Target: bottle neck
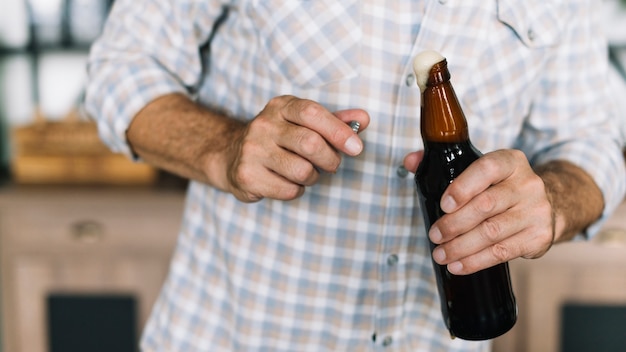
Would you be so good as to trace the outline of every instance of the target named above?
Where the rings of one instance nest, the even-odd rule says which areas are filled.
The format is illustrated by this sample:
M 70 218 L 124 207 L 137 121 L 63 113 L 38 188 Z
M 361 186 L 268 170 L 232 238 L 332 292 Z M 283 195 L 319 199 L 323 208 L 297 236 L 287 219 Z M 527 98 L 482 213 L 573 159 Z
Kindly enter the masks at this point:
M 421 111 L 421 131 L 425 146 L 430 142 L 443 143 L 460 143 L 469 141 L 469 132 L 465 116 L 452 86 L 446 60 L 444 60 L 432 66 L 426 86 L 426 88 L 422 94 Z

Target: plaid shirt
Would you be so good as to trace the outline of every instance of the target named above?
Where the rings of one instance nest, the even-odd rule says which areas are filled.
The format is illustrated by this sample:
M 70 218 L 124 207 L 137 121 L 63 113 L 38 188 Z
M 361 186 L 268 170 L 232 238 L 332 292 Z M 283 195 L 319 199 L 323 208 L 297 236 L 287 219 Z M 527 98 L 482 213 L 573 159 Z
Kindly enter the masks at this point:
M 605 78 L 608 63 L 593 0 L 552 1 L 484 0 L 314 0 L 117 0 L 102 37 L 92 47 L 86 108 L 98 120 L 101 136 L 114 150 L 130 154 L 124 134 L 133 116 L 151 100 L 166 93 L 183 92 L 205 105 L 215 107 L 241 119 L 252 119 L 273 96 L 289 94 L 318 101 L 332 111 L 347 108 L 364 108 L 372 118 L 369 128 L 360 134 L 366 147 L 360 157 L 344 157 L 337 174 L 324 174 L 301 198 L 291 201 L 264 200 L 248 205 L 205 184 L 190 183 L 184 218 L 169 275 L 142 337 L 142 349 L 158 351 L 486 351 L 490 343 L 451 340 L 442 320 L 427 240 L 412 177 L 399 169 L 405 154 L 422 148 L 419 127 L 420 94 L 410 67 L 413 56 L 425 49 L 435 49 L 447 57 L 454 86 L 466 112 L 474 144 L 484 152 L 502 148 L 521 148 L 534 164 L 562 158 L 585 168 L 604 192 L 607 216 L 623 198 L 625 177 L 620 151 L 621 141 L 607 102 Z

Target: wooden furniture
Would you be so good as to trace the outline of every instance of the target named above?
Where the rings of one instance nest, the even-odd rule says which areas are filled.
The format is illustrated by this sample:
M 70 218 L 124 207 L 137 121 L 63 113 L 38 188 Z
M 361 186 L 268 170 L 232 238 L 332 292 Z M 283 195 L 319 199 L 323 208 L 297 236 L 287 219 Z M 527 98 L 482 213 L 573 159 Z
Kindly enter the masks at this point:
M 498 352 L 560 352 L 561 307 L 566 303 L 570 303 L 626 306 L 626 229 L 626 203 L 623 203 L 604 226 L 602 231 L 591 241 L 581 241 L 556 245 L 542 258 L 535 260 L 518 259 L 510 263 L 514 289 L 518 301 L 519 317 L 516 325 L 510 332 L 495 340 L 493 351 Z
M 73 111 L 64 121 L 47 121 L 40 113 L 36 114 L 36 122 L 26 126 L 21 126 L 13 130 L 14 152 L 11 162 L 12 180 L 17 184 L 49 185 L 53 184 L 70 185 L 153 185 L 157 178 L 157 169 L 145 163 L 134 162 L 124 155 L 112 152 L 99 138 L 96 123 L 85 118 L 81 119 L 77 111 Z
M 0 189 L 0 254 L 3 343 L 3 351 L 22 352 L 47 352 L 46 299 L 50 293 L 93 294 L 132 294 L 137 300 L 139 326 L 136 330 L 141 331 L 166 275 L 182 215 L 184 194 L 180 191 L 143 190 L 118 188 L 85 189 L 75 188 Z

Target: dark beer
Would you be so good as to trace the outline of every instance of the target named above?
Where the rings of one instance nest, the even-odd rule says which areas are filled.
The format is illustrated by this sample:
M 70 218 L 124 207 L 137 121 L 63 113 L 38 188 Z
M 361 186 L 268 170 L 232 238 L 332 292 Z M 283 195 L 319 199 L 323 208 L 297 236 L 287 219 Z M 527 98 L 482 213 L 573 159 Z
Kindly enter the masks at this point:
M 482 155 L 470 142 L 466 119 L 452 87 L 446 59 L 432 65 L 427 82 L 422 94 L 421 119 L 421 130 L 425 152 L 424 157 L 416 172 L 415 180 L 427 232 L 435 221 L 445 214 L 439 206 L 442 195 L 449 184 L 474 161 Z M 441 308 L 444 320 L 452 336 L 470 340 L 484 340 L 494 338 L 507 332 L 515 323 L 517 315 L 517 308 L 511 285 L 508 264 L 503 263 L 470 275 L 452 275 L 444 265 L 433 262 L 441 303 Z M 431 243 L 431 251 L 435 248 L 435 244 Z

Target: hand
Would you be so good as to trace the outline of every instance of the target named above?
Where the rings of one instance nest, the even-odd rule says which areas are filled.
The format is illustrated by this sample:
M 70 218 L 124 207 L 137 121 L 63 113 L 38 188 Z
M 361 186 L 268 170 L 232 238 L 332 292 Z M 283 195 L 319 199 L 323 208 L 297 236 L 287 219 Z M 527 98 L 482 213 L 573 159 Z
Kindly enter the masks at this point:
M 555 219 L 552 204 L 547 194 L 543 180 L 533 171 L 524 154 L 515 150 L 501 150 L 486 154 L 475 162 L 450 184 L 442 196 L 441 207 L 446 214 L 433 224 L 429 232 L 429 237 L 433 243 L 438 244 L 431 255 L 438 264 L 447 265 L 450 272 L 458 275 L 469 274 L 518 257 L 535 258 L 542 256 L 551 246 L 554 240 L 555 228 Z M 405 158 L 405 167 L 410 170 L 416 170 L 423 152 L 409 153 Z
M 347 123 L 353 120 L 359 121 L 362 131 L 369 123 L 369 116 L 365 111 L 358 109 L 345 110 L 332 113 L 316 102 L 301 99 L 291 96 L 281 96 L 271 100 L 260 114 L 248 124 L 243 133 L 234 141 L 228 157 L 228 190 L 240 200 L 247 202 L 257 201 L 265 197 L 283 200 L 295 199 L 303 194 L 305 187 L 315 184 L 319 177 L 319 170 L 334 173 L 342 161 L 339 151 L 352 156 L 360 154 L 364 145 Z

